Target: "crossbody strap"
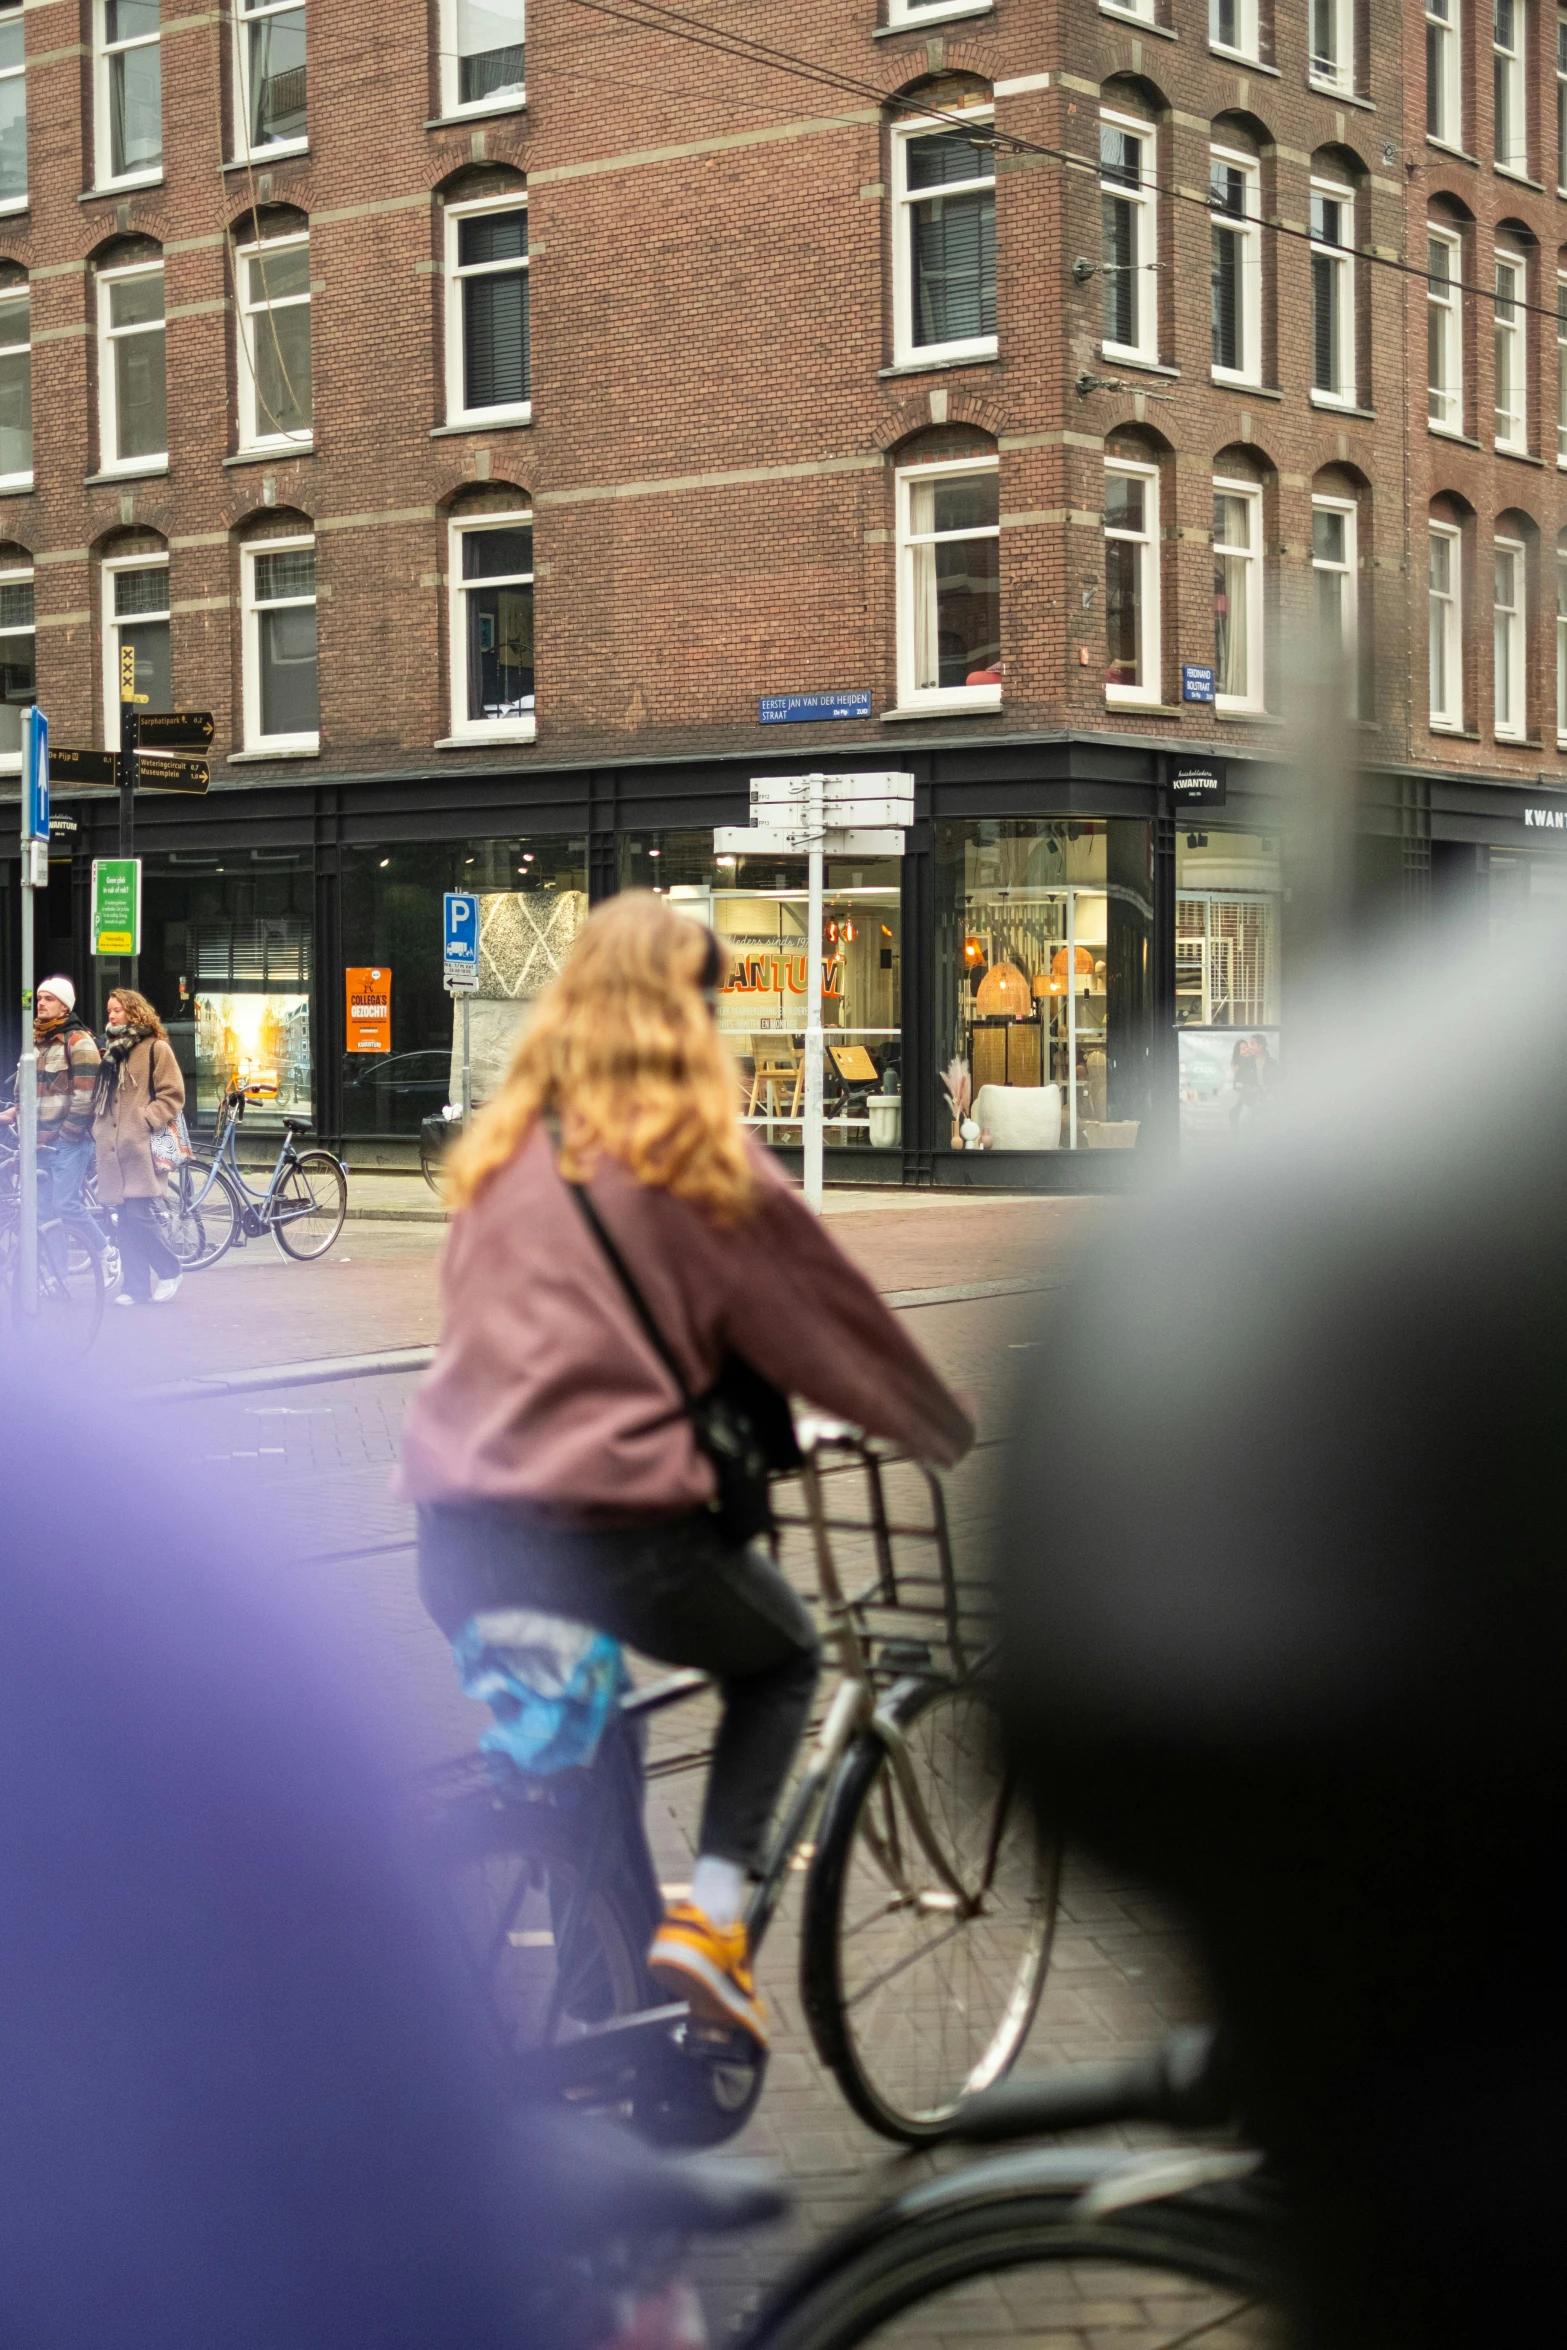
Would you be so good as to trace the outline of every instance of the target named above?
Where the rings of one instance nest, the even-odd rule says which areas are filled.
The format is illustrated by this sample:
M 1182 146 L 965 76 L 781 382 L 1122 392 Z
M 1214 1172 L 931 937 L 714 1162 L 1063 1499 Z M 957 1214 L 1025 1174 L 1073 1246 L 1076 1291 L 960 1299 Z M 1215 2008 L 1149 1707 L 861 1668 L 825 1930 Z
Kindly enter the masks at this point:
M 652 1314 L 621 1253 L 605 1227 L 585 1187 L 562 1176 L 562 1180 L 596 1239 L 603 1254 L 616 1275 L 646 1336 L 673 1380 L 688 1411 L 692 1408 L 694 1398 L 677 1359 Z

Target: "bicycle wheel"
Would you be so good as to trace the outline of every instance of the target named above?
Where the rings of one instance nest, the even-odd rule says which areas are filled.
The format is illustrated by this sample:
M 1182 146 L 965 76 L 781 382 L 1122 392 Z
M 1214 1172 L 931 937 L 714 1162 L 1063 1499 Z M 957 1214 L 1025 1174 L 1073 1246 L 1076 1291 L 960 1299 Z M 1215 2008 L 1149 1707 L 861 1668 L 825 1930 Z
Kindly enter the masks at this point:
M 38 1303 L 37 1334 L 41 1350 L 54 1360 L 76 1361 L 91 1347 L 101 1324 L 104 1298 L 103 1271 L 98 1237 L 85 1226 L 64 1220 L 41 1226 L 38 1237 Z
M 191 1158 L 176 1168 L 165 1194 L 169 1209 L 168 1237 L 185 1270 L 203 1269 L 219 1260 L 233 1244 L 240 1227 L 240 1206 L 226 1171 L 207 1160 Z
M 346 1215 L 347 1193 L 346 1178 L 341 1164 L 326 1151 L 311 1151 L 303 1154 L 285 1170 L 273 1199 L 270 1215 L 272 1234 L 282 1254 L 301 1262 L 321 1257 L 337 1240 Z
M 1252 2184 L 1198 2189 L 1085 2220 L 1073 2189 L 1029 2184 L 1048 2157 L 1015 2156 L 953 2174 L 854 2227 L 787 2282 L 744 2340 L 749 2350 L 950 2350 L 951 2345 L 1016 2338 L 1065 2350 L 1190 2350 L 1286 2350 L 1289 2336 L 1275 2253 L 1277 2221 L 1269 2192 Z
M 1059 1843 L 1039 1835 L 1003 1762 L 996 1709 L 982 1686 L 910 1683 L 888 1703 L 925 1815 L 952 1877 L 974 1898 L 972 1908 L 959 1899 L 926 1852 L 888 1746 L 873 1730 L 852 1748 L 829 1800 L 807 1886 L 802 1935 L 802 1994 L 818 2049 L 860 2117 L 884 2135 L 911 2142 L 935 2133 L 965 2095 L 1001 2077 L 1014 2061 L 1032 2023 L 1049 1958 L 1058 1892 Z

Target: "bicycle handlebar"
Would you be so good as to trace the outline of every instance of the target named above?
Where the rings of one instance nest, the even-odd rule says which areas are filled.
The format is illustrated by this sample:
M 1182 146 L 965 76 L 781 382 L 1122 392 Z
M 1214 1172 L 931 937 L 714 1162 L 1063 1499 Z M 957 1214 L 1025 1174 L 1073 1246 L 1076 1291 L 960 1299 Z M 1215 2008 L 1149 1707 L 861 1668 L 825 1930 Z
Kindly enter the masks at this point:
M 1169 2035 L 1160 2048 L 1144 2059 L 1066 2069 L 1050 2075 L 1004 2081 L 965 2100 L 942 2134 L 954 2141 L 984 2144 L 1133 2121 L 1164 2122 L 1180 2128 L 1217 2127 L 1234 2119 L 1228 2077 L 1214 2031 L 1208 2028 L 1184 2028 Z

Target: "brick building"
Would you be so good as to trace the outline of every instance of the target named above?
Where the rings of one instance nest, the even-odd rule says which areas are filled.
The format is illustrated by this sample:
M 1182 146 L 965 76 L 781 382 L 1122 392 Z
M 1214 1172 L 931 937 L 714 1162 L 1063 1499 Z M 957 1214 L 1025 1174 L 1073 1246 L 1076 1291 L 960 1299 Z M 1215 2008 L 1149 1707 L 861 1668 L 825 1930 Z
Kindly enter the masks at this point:
M 1359 867 L 1373 890 L 1461 890 L 1510 914 L 1559 869 L 1567 676 L 1550 658 L 1567 411 L 1555 318 L 1567 155 L 1565 18 L 1531 0 L 1127 0 L 798 0 L 762 41 L 738 7 L 548 0 L 519 0 L 391 0 L 371 21 L 328 0 L 254 0 L 182 17 L 142 0 L 0 0 L 0 769 L 17 767 L 20 705 L 37 695 L 61 744 L 112 744 L 119 654 L 130 646 L 152 703 L 214 712 L 211 794 L 139 803 L 147 927 L 139 977 L 168 1019 L 203 1106 L 237 1053 L 279 1070 L 280 1098 L 359 1150 L 397 1152 L 451 1087 L 452 1020 L 438 972 L 441 889 L 478 888 L 487 940 L 478 1047 L 487 1067 L 590 901 L 632 881 L 678 890 L 733 940 L 738 982 L 725 1005 L 760 1127 L 785 1149 L 796 1136 L 803 870 L 714 857 L 712 826 L 745 821 L 749 775 L 822 764 L 915 772 L 918 818 L 902 861 L 836 860 L 828 873 L 835 1173 L 1062 1187 L 1120 1182 L 1177 1127 L 1225 1138 L 1267 1089 L 1286 998 L 1286 717 L 1300 648 L 1333 660 L 1366 760 Z M 108 795 L 64 790 L 39 965 L 88 973 L 87 872 L 117 837 Z M 391 1056 L 347 1052 L 344 972 L 391 972 Z M 937 1069 L 966 1067 L 992 1149 L 957 1151 Z

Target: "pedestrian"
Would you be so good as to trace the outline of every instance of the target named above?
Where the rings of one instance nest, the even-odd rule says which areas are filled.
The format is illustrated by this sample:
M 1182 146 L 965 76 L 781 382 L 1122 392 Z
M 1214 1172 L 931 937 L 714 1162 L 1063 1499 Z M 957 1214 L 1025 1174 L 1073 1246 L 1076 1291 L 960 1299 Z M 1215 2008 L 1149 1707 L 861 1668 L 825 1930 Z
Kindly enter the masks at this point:
M 116 1304 L 167 1303 L 180 1287 L 180 1264 L 161 1231 L 156 1209 L 165 1187 L 165 1175 L 152 1154 L 151 1135 L 174 1125 L 184 1105 L 184 1082 L 161 1019 L 146 998 L 126 986 L 111 992 L 93 1122 L 100 1204 L 116 1212 L 125 1280 Z
M 562 974 L 538 1002 L 503 1085 L 448 1160 L 448 1193 L 456 1210 L 442 1265 L 442 1341 L 406 1424 L 401 1490 L 419 1504 L 420 1593 L 453 1641 L 476 1613 L 531 1608 L 589 1624 L 659 1660 L 712 1672 L 723 1702 L 689 1898 L 669 1905 L 647 1956 L 652 1978 L 704 2019 L 766 2038 L 743 1921 L 749 1887 L 808 1712 L 819 1660 L 814 1622 L 761 1545 L 735 1539 L 716 1514 L 717 1479 L 690 1409 L 735 1358 L 775 1386 L 944 1465 L 968 1451 L 974 1426 L 900 1324 L 740 1121 L 738 1084 L 713 1014 L 727 956 L 712 932 L 648 892 L 625 893 L 593 912 Z
M 105 1289 L 113 1290 L 120 1278 L 120 1258 L 83 1196 L 83 1184 L 94 1163 L 93 1106 L 100 1070 L 100 1054 L 92 1031 L 76 1012 L 76 989 L 70 977 L 59 973 L 40 982 L 35 995 L 34 1042 L 37 1065 L 37 1139 L 41 1214 L 74 1217 L 96 1242 Z M 14 1125 L 18 1113 L 13 1107 L 0 1114 L 0 1121 Z

